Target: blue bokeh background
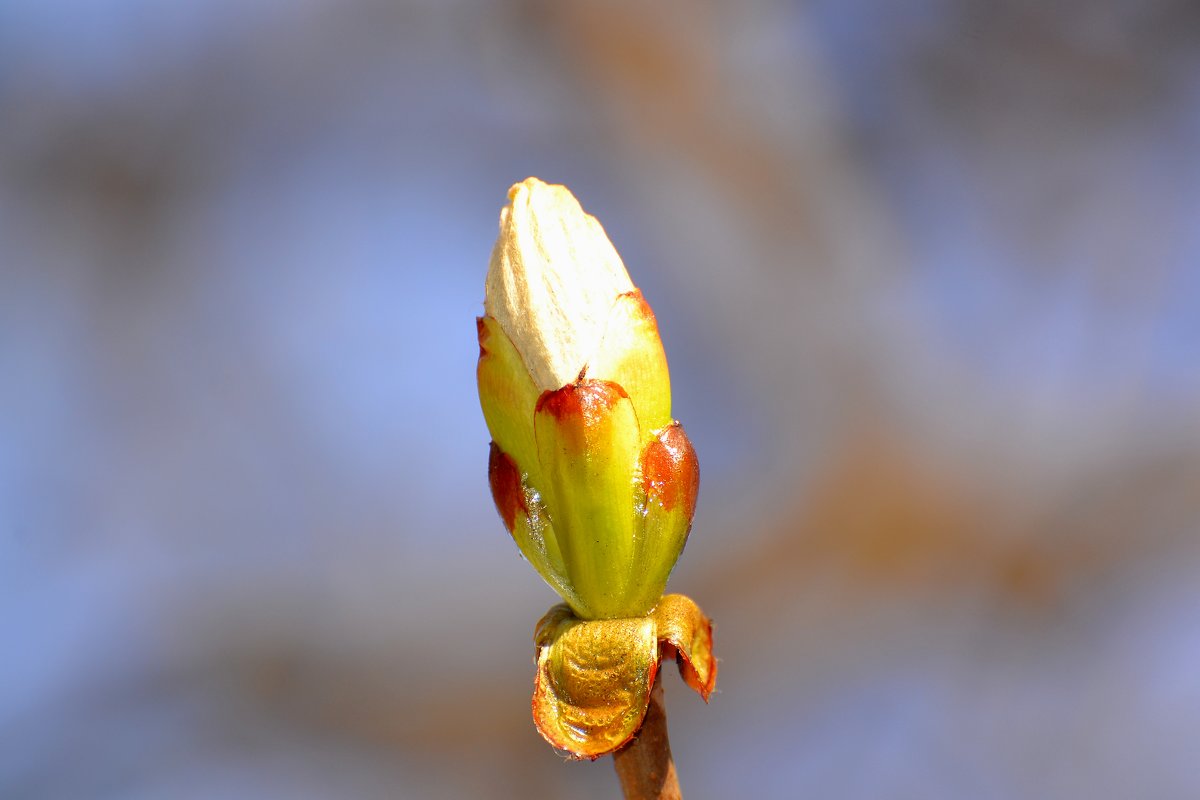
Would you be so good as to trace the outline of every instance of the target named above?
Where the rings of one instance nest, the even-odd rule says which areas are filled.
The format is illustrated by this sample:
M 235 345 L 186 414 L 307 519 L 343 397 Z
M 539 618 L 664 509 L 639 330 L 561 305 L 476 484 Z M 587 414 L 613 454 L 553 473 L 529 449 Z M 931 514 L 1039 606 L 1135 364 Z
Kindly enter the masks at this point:
M 8 0 L 0 3 L 0 763 L 0 796 L 13 799 L 614 797 L 610 765 L 565 763 L 538 738 L 529 718 L 533 622 L 555 601 L 505 535 L 486 490 L 487 433 L 474 395 L 475 325 L 499 209 L 510 184 L 529 175 L 567 184 L 602 221 L 657 313 L 672 367 L 675 406 L 702 458 L 702 496 L 690 545 L 671 582 L 716 619 L 721 691 L 707 707 L 667 676 L 673 742 L 687 797 L 992 798 L 1181 798 L 1200 794 L 1193 746 L 1200 728 L 1200 147 L 1200 13 L 1183 0 L 1051 4 L 1028 2 L 507 2 Z

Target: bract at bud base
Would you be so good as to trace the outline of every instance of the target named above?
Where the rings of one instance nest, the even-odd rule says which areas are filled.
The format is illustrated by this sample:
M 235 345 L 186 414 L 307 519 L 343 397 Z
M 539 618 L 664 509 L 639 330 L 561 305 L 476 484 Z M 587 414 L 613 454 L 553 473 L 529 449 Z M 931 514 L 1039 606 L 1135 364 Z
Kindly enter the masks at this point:
M 707 702 L 715 688 L 717 665 L 712 649 L 712 624 L 695 603 L 684 595 L 666 595 L 651 613 L 643 617 L 594 620 L 579 620 L 565 603 L 553 606 L 536 627 L 537 669 L 532 706 L 534 721 L 540 733 L 552 746 L 580 759 L 595 759 L 619 749 L 638 732 L 648 707 L 650 694 L 664 655 L 675 657 L 685 682 Z

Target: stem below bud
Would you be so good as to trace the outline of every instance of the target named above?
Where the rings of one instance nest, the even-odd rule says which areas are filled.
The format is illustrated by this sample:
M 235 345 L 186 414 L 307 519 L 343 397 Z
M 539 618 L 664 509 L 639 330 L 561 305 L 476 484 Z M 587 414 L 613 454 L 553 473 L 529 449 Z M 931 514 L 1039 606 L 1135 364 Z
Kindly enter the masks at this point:
M 641 728 L 630 743 L 613 754 L 614 766 L 620 780 L 625 800 L 682 800 L 677 774 L 670 748 L 663 688 L 660 676 L 651 692 L 649 706 Z

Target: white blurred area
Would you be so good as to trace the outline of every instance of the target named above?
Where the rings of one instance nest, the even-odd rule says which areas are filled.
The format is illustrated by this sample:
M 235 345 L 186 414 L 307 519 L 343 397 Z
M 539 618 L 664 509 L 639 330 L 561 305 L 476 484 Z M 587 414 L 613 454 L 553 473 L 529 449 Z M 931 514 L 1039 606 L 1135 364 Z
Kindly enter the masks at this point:
M 487 436 L 474 393 L 475 327 L 497 216 L 509 184 L 530 175 L 567 184 L 602 221 L 657 313 L 672 367 L 674 407 L 701 455 L 702 488 L 695 529 L 669 589 L 692 595 L 716 621 L 721 690 L 708 707 L 667 676 L 673 744 L 687 798 L 1182 798 L 1200 795 L 1194 748 L 1200 727 L 1200 79 L 1200 9 L 1184 0 L 1103 3 L 753 2 L 195 2 L 10 0 L 0 6 L 0 736 L 0 796 L 8 799 L 615 797 L 611 764 L 567 764 L 536 736 L 529 715 L 533 623 L 555 600 L 509 542 L 486 491 Z

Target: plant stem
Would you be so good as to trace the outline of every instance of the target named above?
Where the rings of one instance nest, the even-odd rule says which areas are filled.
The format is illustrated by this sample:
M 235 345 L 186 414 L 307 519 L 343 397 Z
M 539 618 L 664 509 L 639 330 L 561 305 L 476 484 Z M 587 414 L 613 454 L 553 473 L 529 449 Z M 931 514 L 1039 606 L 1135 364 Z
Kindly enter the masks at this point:
M 632 741 L 613 754 L 613 762 L 620 780 L 625 800 L 682 800 L 675 766 L 670 749 L 661 674 L 656 679 L 651 692 L 649 706 L 641 728 Z

